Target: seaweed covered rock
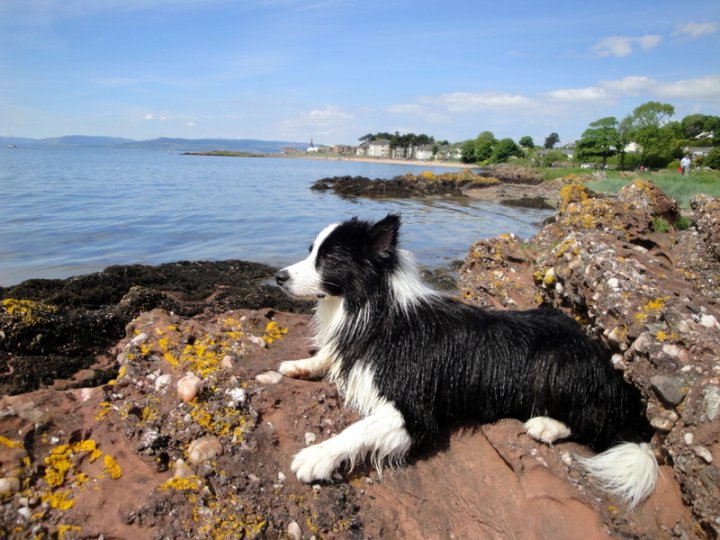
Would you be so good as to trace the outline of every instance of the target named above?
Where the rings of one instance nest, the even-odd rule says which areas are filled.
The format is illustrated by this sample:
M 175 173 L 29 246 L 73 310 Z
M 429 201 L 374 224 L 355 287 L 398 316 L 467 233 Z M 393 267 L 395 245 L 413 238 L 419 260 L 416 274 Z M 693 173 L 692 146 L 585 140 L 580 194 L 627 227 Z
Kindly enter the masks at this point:
M 29 280 L 12 287 L 0 288 L 0 394 L 12 394 L 30 391 L 45 385 L 64 387 L 90 386 L 101 384 L 114 377 L 117 367 L 108 351 L 124 334 L 125 325 L 138 314 L 159 307 L 179 314 L 193 315 L 208 309 L 218 311 L 241 308 L 258 308 L 270 305 L 289 311 L 307 310 L 308 306 L 293 301 L 274 287 L 264 284 L 274 275 L 274 269 L 260 264 L 232 260 L 219 262 L 183 262 L 151 266 L 135 265 L 110 267 L 102 272 L 61 280 Z
M 499 184 L 499 180 L 479 175 L 466 170 L 460 172 L 437 174 L 428 171 L 417 175 L 407 174 L 389 179 L 372 179 L 360 176 L 345 176 L 319 179 L 310 188 L 318 191 L 333 190 L 338 196 L 349 197 L 394 198 L 421 197 L 447 195 L 461 195 L 464 189 L 476 188 Z

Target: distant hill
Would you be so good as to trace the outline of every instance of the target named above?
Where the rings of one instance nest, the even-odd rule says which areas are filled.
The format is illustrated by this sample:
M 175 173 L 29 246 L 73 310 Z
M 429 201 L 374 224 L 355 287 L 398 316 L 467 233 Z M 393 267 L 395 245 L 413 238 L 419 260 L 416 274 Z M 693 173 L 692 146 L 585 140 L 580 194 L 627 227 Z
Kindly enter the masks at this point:
M 204 152 L 218 150 L 255 153 L 280 153 L 286 148 L 300 149 L 305 150 L 307 143 L 280 141 L 268 141 L 253 139 L 202 139 L 160 138 L 148 140 L 134 140 L 125 138 L 113 137 L 71 135 L 62 137 L 39 139 L 33 139 L 13 137 L 0 137 L 0 146 L 5 147 L 12 145 L 19 147 L 24 146 L 40 147 L 44 146 L 63 147 L 125 148 L 150 149 L 168 151 L 177 151 Z
M 281 141 L 267 141 L 252 139 L 193 139 L 171 138 L 159 138 L 150 140 L 129 142 L 122 145 L 125 147 L 153 149 L 173 151 L 192 151 L 192 152 L 217 150 L 238 151 L 254 153 L 280 153 L 282 149 L 288 147 L 300 149 L 305 149 L 308 145 L 304 143 Z

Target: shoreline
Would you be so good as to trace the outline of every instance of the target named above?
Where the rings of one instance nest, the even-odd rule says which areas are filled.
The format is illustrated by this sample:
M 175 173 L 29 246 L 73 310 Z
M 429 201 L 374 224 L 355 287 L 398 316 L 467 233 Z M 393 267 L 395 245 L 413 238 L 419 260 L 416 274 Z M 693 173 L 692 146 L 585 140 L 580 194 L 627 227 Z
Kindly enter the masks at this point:
M 334 156 L 303 154 L 274 154 L 270 153 L 266 154 L 248 155 L 216 154 L 212 152 L 186 152 L 187 155 L 192 155 L 214 157 L 263 157 L 279 159 L 299 159 L 323 161 L 351 161 L 365 163 L 374 163 L 379 164 L 421 166 L 450 168 L 467 169 L 478 168 L 478 164 L 469 164 L 460 162 L 440 161 L 410 160 L 399 160 L 387 158 L 362 157 L 354 156 Z
M 320 156 L 306 156 L 300 155 L 298 156 L 283 156 L 288 158 L 321 160 L 338 161 L 354 161 L 364 163 L 373 163 L 393 165 L 405 165 L 418 166 L 439 167 L 465 169 L 475 168 L 479 167 L 475 164 L 467 164 L 459 162 L 435 161 L 411 160 L 397 160 L 386 158 L 378 158 L 350 156 L 346 157 L 336 156 L 332 157 Z

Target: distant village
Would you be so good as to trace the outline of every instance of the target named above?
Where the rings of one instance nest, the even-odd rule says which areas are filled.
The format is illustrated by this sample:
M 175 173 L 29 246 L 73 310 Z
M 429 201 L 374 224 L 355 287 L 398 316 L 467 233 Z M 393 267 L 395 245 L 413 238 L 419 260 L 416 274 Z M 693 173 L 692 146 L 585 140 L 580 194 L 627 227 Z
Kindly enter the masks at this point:
M 393 145 L 389 139 L 376 139 L 370 141 L 366 141 L 357 146 L 349 145 L 316 145 L 311 141 L 305 152 L 309 153 L 326 154 L 399 160 L 408 160 L 429 161 L 433 160 L 452 161 L 460 161 L 462 156 L 460 143 L 454 145 L 446 144 L 431 143 L 416 145 L 412 144 L 400 145 Z

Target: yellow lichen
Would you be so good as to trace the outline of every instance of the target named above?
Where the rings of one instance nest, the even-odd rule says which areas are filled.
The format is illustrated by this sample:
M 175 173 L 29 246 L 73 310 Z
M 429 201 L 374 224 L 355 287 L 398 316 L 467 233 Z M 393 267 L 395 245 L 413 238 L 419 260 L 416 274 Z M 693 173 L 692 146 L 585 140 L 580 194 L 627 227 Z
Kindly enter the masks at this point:
M 95 416 L 95 420 L 99 421 L 103 420 L 113 409 L 113 405 L 110 402 L 104 401 L 99 404 L 100 410 Z
M 636 321 L 641 324 L 645 323 L 650 317 L 656 317 L 664 309 L 666 302 L 672 297 L 668 296 L 655 298 L 649 301 L 643 306 L 640 309 L 634 316 Z
M 266 324 L 265 332 L 262 338 L 268 345 L 272 343 L 277 340 L 282 339 L 284 334 L 288 333 L 288 329 L 278 324 L 274 321 L 271 321 Z
M 233 407 L 225 407 L 219 410 L 211 412 L 206 409 L 205 403 L 194 401 L 190 413 L 194 421 L 208 433 L 221 437 L 232 433 L 237 436 L 236 428 L 240 428 L 240 433 L 242 433 L 242 428 L 246 425 L 247 421 L 241 410 Z
M 70 489 L 60 489 L 51 493 L 43 494 L 41 497 L 42 501 L 50 505 L 52 508 L 60 510 L 67 510 L 71 508 L 75 505 L 75 501 L 73 497 Z
M 571 203 L 580 203 L 588 200 L 588 192 L 586 187 L 578 184 L 569 184 L 562 187 L 559 193 L 560 202 L 559 207 L 559 211 L 565 211 Z
M 71 532 L 79 532 L 82 530 L 80 526 L 60 524 L 57 530 L 57 536 L 58 540 L 63 540 L 66 533 Z
M 122 475 L 122 470 L 120 466 L 113 457 L 106 453 L 103 457 L 104 465 L 104 469 L 107 474 L 109 474 L 112 479 L 119 479 Z
M 1 304 L 7 314 L 19 321 L 29 326 L 37 325 L 50 315 L 58 312 L 59 307 L 30 300 L 8 298 L 1 301 Z
M 170 490 L 185 491 L 189 490 L 198 491 L 202 486 L 202 480 L 196 474 L 185 478 L 172 478 L 166 481 L 157 488 L 162 491 Z
M 24 444 L 20 441 L 13 440 L 5 437 L 4 436 L 0 436 L 0 445 L 13 449 L 16 448 L 20 448 L 24 449 Z

